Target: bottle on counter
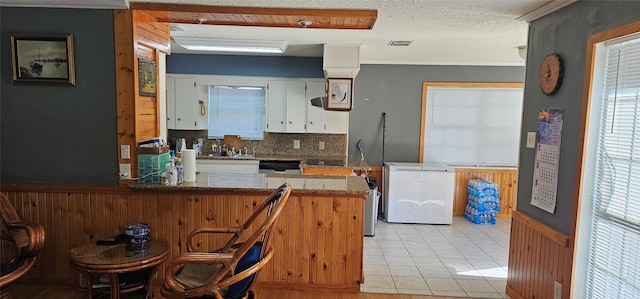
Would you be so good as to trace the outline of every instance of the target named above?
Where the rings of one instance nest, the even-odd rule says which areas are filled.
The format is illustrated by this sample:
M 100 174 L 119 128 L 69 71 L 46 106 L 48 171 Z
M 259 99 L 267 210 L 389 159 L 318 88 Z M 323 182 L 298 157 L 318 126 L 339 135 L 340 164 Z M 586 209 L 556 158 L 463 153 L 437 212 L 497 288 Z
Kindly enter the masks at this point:
M 228 151 L 227 153 L 228 148 L 227 150 L 227 145 L 225 144 L 222 145 L 221 156 L 227 156 Z
M 176 163 L 175 168 L 176 166 L 177 182 L 178 184 L 182 184 L 184 180 L 184 168 L 183 166 L 181 157 L 177 157 L 176 159 Z
M 170 157 L 170 161 L 167 165 L 166 164 L 164 176 L 165 174 L 165 185 L 177 185 L 177 172 L 175 164 L 175 155 L 172 155 L 171 159 Z

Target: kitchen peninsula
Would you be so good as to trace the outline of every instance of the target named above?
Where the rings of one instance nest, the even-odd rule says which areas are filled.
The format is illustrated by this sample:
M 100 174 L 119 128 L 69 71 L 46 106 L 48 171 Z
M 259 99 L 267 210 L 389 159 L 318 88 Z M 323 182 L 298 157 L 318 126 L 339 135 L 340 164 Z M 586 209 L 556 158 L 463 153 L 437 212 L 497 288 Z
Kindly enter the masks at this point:
M 209 173 L 203 172 L 196 175 L 196 181 L 174 186 L 135 183 L 129 186 L 144 207 L 153 211 L 144 213 L 139 220 L 150 222 L 153 237 L 167 240 L 171 246 L 169 260 L 185 250 L 184 240 L 190 231 L 199 226 L 237 226 L 242 224 L 254 207 L 264 200 L 266 195 L 286 181 L 293 187 L 290 199 L 277 223 L 274 242 L 275 255 L 259 276 L 258 284 L 265 287 L 304 289 L 328 289 L 358 292 L 363 279 L 363 240 L 364 202 L 370 191 L 365 179 L 359 176 L 320 176 L 253 173 Z M 196 246 L 202 250 L 211 250 L 223 243 L 223 236 L 213 236 L 208 238 L 200 237 Z M 144 214 L 149 214 L 149 219 Z

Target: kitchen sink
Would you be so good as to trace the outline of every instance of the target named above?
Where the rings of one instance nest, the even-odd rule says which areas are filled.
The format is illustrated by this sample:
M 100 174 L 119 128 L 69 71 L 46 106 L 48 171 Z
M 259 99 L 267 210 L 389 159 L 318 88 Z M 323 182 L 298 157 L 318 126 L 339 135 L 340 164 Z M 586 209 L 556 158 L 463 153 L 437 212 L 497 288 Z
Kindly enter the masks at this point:
M 238 154 L 231 156 L 234 158 L 255 158 L 255 156 L 254 155 L 244 154 Z

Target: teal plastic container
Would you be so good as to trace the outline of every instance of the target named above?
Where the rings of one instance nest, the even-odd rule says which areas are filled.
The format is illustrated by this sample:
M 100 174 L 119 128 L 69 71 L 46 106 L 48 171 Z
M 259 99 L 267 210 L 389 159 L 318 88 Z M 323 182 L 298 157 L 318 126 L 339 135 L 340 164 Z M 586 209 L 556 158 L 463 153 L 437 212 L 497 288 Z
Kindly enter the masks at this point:
M 158 184 L 162 183 L 162 177 L 164 170 L 166 166 L 170 161 L 170 153 L 164 153 L 159 155 L 151 154 L 138 154 L 138 182 L 141 183 Z

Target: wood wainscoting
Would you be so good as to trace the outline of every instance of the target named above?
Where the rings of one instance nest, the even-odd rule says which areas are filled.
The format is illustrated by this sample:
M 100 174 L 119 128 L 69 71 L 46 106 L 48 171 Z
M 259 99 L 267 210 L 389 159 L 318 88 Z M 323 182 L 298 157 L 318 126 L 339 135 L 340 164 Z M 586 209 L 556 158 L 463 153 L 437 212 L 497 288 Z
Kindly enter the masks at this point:
M 123 232 L 126 224 L 134 222 L 144 222 L 150 224 L 152 238 L 164 239 L 170 243 L 169 260 L 185 250 L 185 238 L 192 229 L 202 226 L 231 226 L 241 224 L 252 211 L 254 206 L 265 199 L 266 194 L 256 193 L 231 193 L 187 191 L 132 191 L 127 188 L 115 187 L 48 186 L 44 187 L 5 185 L 1 187 L 25 222 L 35 222 L 44 226 L 46 233 L 45 247 L 38 257 L 36 265 L 28 274 L 25 282 L 57 284 L 74 284 L 78 282 L 78 272 L 70 264 L 69 252 L 71 248 L 103 239 L 108 239 Z M 294 190 L 277 224 L 274 242 L 275 254 L 273 259 L 260 274 L 258 284 L 270 287 L 296 289 L 326 289 L 357 292 L 363 279 L 362 271 L 364 195 L 297 195 Z M 204 250 L 221 246 L 221 238 L 198 239 L 199 246 Z M 154 279 L 159 280 L 164 278 L 165 261 Z
M 517 193 L 517 169 L 493 168 L 456 168 L 455 173 L 455 184 L 453 210 L 453 216 L 463 216 L 468 200 L 468 193 L 467 189 L 468 181 L 472 179 L 484 179 L 495 183 L 499 186 L 500 198 L 500 212 L 496 213 L 496 217 L 510 217 L 515 207 Z
M 569 237 L 555 231 L 520 212 L 514 211 L 512 216 L 507 285 L 506 293 L 513 298 L 523 299 L 540 298 L 554 298 L 554 281 L 563 284 L 563 293 L 561 298 L 569 298 L 571 272 L 572 250 L 569 246 Z

